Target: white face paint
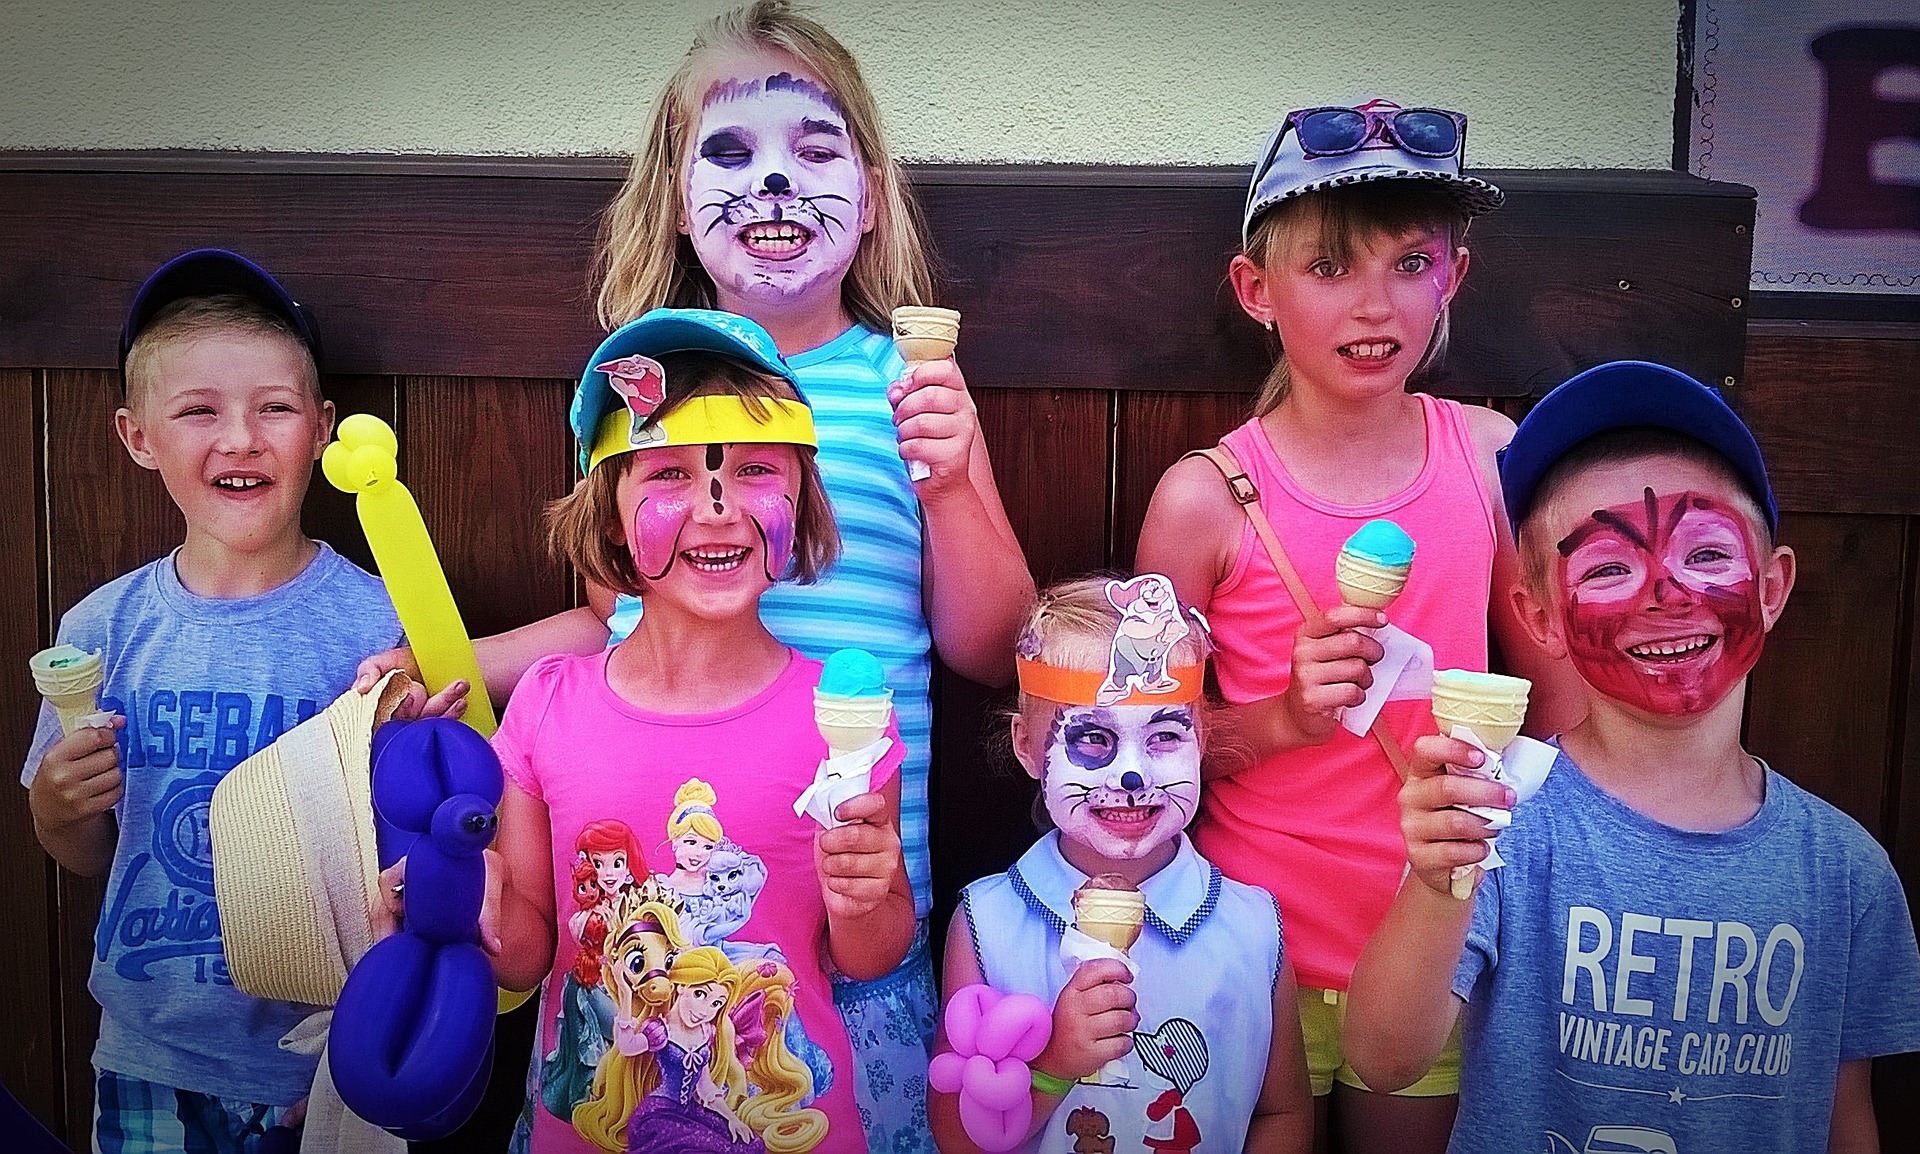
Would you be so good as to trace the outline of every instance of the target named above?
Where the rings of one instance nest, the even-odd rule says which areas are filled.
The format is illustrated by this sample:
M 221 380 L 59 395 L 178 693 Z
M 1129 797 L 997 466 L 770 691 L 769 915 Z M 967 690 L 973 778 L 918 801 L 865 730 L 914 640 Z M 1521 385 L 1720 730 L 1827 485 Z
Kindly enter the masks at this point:
M 687 230 L 701 263 L 715 283 L 721 307 L 752 314 L 754 306 L 786 310 L 811 294 L 829 294 L 836 303 L 866 226 L 866 173 L 837 100 L 817 81 L 785 71 L 766 72 L 778 63 L 757 55 L 740 60 L 736 68 L 721 71 L 707 91 L 697 124 L 685 186 Z
M 1049 815 L 1064 836 L 1111 860 L 1143 859 L 1175 837 L 1193 817 L 1199 800 L 1201 750 L 1189 705 L 1064 706 L 1048 736 L 1044 757 L 1043 795 Z

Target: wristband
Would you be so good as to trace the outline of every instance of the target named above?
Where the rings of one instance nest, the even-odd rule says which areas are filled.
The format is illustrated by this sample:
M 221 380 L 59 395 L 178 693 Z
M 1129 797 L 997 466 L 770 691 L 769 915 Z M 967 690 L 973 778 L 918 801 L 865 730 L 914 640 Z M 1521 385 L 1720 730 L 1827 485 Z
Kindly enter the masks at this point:
M 1030 1067 L 1032 1088 L 1048 1094 L 1065 1097 L 1077 1083 L 1071 1080 L 1059 1078 L 1044 1072 L 1035 1067 Z

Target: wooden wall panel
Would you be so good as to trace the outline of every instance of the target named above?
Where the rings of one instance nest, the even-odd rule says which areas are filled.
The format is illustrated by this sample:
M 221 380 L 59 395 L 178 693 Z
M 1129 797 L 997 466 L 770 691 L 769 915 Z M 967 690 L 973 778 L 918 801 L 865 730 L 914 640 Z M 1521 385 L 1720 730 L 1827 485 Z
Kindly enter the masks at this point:
M 333 488 L 316 467 L 303 507 L 301 523 L 310 537 L 328 542 L 334 549 L 370 573 L 376 569 L 356 512 L 354 496 Z M 392 378 L 379 376 L 350 376 L 330 375 L 322 382 L 325 395 L 335 406 L 336 424 L 350 414 L 369 413 L 394 426 L 397 416 L 397 384 Z
M 403 476 L 415 496 L 470 635 L 482 638 L 567 609 L 573 602 L 569 577 L 547 554 L 540 515 L 546 501 L 565 495 L 572 483 L 572 447 L 566 419 L 572 383 L 549 380 L 406 378 L 403 387 Z
M 996 476 L 1012 524 L 1039 584 L 1099 569 L 1106 563 L 1107 505 L 1104 485 L 1087 485 L 1087 477 L 1106 477 L 1109 467 L 1110 395 L 1100 390 L 979 390 L 975 391 L 983 433 L 992 450 Z M 937 930 L 943 930 L 961 885 L 1004 868 L 1031 844 L 1034 832 L 1029 815 L 1035 785 L 1014 762 L 1005 740 L 1004 712 L 1013 701 L 1011 690 L 985 688 L 940 668 L 935 681 L 935 759 L 928 797 L 936 820 L 932 831 Z
M 1750 336 L 1749 379 L 1731 393 L 1761 442 L 1781 506 L 1788 509 L 1920 514 L 1920 436 L 1916 436 L 1915 389 L 1920 386 L 1920 337 L 1901 339 L 1812 337 L 1799 326 L 1775 323 Z
M 1111 564 L 1118 569 L 1132 570 L 1140 531 L 1152 494 L 1162 474 L 1186 452 L 1210 446 L 1251 416 L 1256 392 L 1251 388 L 1244 392 L 1175 393 L 1144 391 L 1119 396 L 1116 440 L 1115 525 Z
M 1895 660 L 1900 642 L 1895 626 L 1905 618 L 1905 528 L 1900 518 L 1833 514 L 1790 514 L 1783 518 L 1780 539 L 1795 549 L 1799 573 L 1785 613 L 1771 634 L 1750 686 L 1747 732 L 1748 748 L 1800 785 L 1829 800 L 1883 840 L 1891 832 L 1883 806 L 1891 763 L 1889 746 L 1896 681 L 1906 676 Z
M 65 1087 L 57 1009 L 64 992 L 55 960 L 54 867 L 35 839 L 26 790 L 16 787 L 15 769 L 30 743 L 35 726 L 37 700 L 28 684 L 24 693 L 6 695 L 0 718 L 0 872 L 8 881 L 0 890 L 0 924 L 8 928 L 0 957 L 0 1081 L 44 1124 L 63 1127 Z M 26 663 L 50 633 L 40 559 L 45 553 L 39 445 L 36 437 L 44 407 L 37 373 L 23 370 L 0 371 L 0 391 L 12 411 L 29 419 L 0 420 L 0 535 L 0 668 L 8 671 L 7 682 L 26 681 Z

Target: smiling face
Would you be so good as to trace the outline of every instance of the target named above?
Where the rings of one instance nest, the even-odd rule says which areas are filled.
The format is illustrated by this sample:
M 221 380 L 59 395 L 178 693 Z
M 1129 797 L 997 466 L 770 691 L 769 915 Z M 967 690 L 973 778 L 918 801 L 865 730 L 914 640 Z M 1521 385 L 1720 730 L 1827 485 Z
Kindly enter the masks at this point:
M 1110 861 L 1139 861 L 1166 847 L 1193 817 L 1199 796 L 1201 751 L 1193 709 L 1185 705 L 1135 705 L 1131 706 L 1063 706 L 1058 711 L 1042 750 L 1023 753 L 1023 762 L 1037 757 L 1046 809 L 1063 837 Z M 1016 746 L 1034 734 L 1016 733 Z
M 819 78 L 790 56 L 769 50 L 715 52 L 703 65 L 697 90 L 705 93 L 696 116 L 684 179 L 684 225 L 701 263 L 714 282 L 719 308 L 751 315 L 825 302 L 836 305 L 862 236 L 873 224 L 867 176 L 840 104 Z
M 727 996 L 726 986 L 717 981 L 679 988 L 670 1012 L 676 1025 L 691 1030 L 707 1026 L 717 1019 L 726 1002 Z
M 601 894 L 608 898 L 616 896 L 634 880 L 628 862 L 626 852 L 621 850 L 589 852 L 588 858 L 595 871 L 595 880 Z
M 1631 708 L 1679 719 L 1711 710 L 1739 686 L 1758 660 L 1770 621 L 1763 573 L 1771 559 L 1761 553 L 1752 517 L 1731 481 L 1694 462 L 1640 459 L 1597 466 L 1570 481 L 1554 499 L 1548 531 L 1558 536 L 1554 592 L 1565 648 L 1578 673 L 1598 692 Z M 1659 477 L 1658 487 L 1643 483 L 1651 471 Z
M 311 367 L 304 349 L 291 337 L 234 329 L 219 329 L 176 340 L 155 350 L 132 408 L 121 410 L 116 423 L 135 462 L 159 472 L 168 491 L 185 516 L 189 538 L 241 554 L 279 545 L 300 533 L 300 511 L 313 468 L 332 431 L 333 405 L 320 401 L 311 385 Z
M 650 597 L 680 599 L 711 613 L 753 605 L 770 584 L 786 575 L 793 561 L 801 471 L 797 450 L 789 444 L 677 445 L 638 451 L 636 462 L 620 480 L 616 501 L 628 549 Z
M 688 829 L 673 840 L 673 852 L 677 868 L 684 870 L 696 872 L 705 868 L 717 844 L 695 830 Z

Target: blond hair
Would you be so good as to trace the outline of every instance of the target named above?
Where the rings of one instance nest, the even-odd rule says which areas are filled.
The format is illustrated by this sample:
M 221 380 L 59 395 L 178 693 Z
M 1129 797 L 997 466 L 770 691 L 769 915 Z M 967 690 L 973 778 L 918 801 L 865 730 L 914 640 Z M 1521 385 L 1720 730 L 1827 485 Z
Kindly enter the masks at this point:
M 678 225 L 684 214 L 682 176 L 687 170 L 701 95 L 692 89 L 704 54 L 727 49 L 775 51 L 791 56 L 820 79 L 843 108 L 859 161 L 866 167 L 875 225 L 861 240 L 842 288 L 844 308 L 856 319 L 876 330 L 889 331 L 888 313 L 897 305 L 926 303 L 933 295 L 923 225 L 903 174 L 883 136 L 877 104 L 852 55 L 821 24 L 795 12 L 787 0 L 762 0 L 715 16 L 695 36 L 693 44 L 654 102 L 646 133 L 622 187 L 601 220 L 594 266 L 599 321 L 610 330 L 660 306 L 717 308 L 714 284 Z
M 164 306 L 138 334 L 128 349 L 124 371 L 126 408 L 140 414 L 152 388 L 158 381 L 163 351 L 217 331 L 283 341 L 298 351 L 305 388 L 314 406 L 323 403 L 318 370 L 311 351 L 290 323 L 283 317 L 247 296 L 233 292 L 181 298 Z
M 544 515 L 550 553 L 569 564 L 586 579 L 620 593 L 641 595 L 646 585 L 635 565 L 630 547 L 616 544 L 612 532 L 621 526 L 616 495 L 622 478 L 648 450 L 637 450 L 605 458 L 567 495 L 548 503 Z M 657 422 L 689 398 L 712 395 L 741 396 L 754 419 L 770 421 L 772 412 L 759 402 L 774 399 L 800 399 L 789 382 L 756 369 L 730 356 L 699 352 L 677 352 L 658 357 L 668 382 L 668 394 L 653 418 Z M 793 549 L 793 581 L 808 585 L 818 580 L 839 556 L 841 544 L 832 509 L 820 475 L 814 450 L 794 445 L 800 478 Z
M 1109 666 L 1114 636 L 1122 617 L 1107 596 L 1108 577 L 1095 575 L 1060 582 L 1041 591 L 1021 630 L 1018 648 L 1021 656 L 1060 669 L 1087 672 L 1106 672 Z M 1016 707 L 1030 742 L 1048 734 L 1061 707 L 1059 703 L 1020 692 Z M 1210 639 L 1196 620 L 1187 617 L 1188 633 L 1174 644 L 1165 658 L 1168 667 L 1205 665 L 1210 649 Z M 1198 733 L 1206 705 L 1204 697 L 1192 703 Z M 1043 751 L 1027 750 L 1026 755 Z
M 1314 191 L 1285 200 L 1262 214 L 1252 226 L 1242 253 L 1263 272 L 1298 258 L 1304 250 L 1311 250 L 1341 264 L 1349 264 L 1359 248 L 1420 233 L 1445 232 L 1448 261 L 1465 240 L 1468 216 L 1455 197 L 1425 181 L 1375 180 Z M 1257 395 L 1254 416 L 1264 416 L 1280 405 L 1291 389 L 1291 367 L 1277 333 L 1273 341 L 1277 359 Z M 1450 304 L 1442 308 L 1426 350 L 1410 376 L 1420 373 L 1443 357 L 1449 338 Z
M 667 836 L 670 841 L 691 830 L 709 841 L 719 843 L 724 837 L 723 827 L 713 809 L 718 797 L 710 784 L 693 777 L 681 785 L 676 791 L 666 829 Z

